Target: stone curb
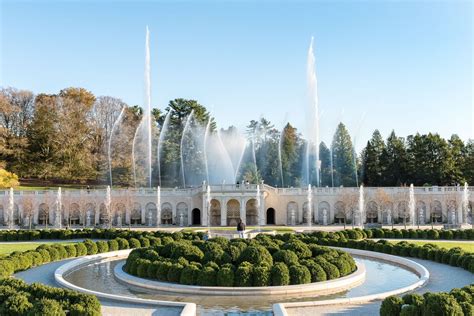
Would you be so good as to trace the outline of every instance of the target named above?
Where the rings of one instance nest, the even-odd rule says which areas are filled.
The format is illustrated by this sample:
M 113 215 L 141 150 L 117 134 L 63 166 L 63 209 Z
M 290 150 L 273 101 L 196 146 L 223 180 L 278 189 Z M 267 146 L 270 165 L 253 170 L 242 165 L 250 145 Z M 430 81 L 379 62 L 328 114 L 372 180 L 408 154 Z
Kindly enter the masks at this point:
M 402 288 L 375 294 L 351 298 L 345 298 L 329 300 L 302 302 L 280 303 L 273 304 L 273 312 L 274 316 L 289 316 L 285 308 L 310 307 L 317 306 L 347 304 L 357 304 L 369 302 L 375 300 L 381 300 L 389 296 L 396 295 L 411 291 L 426 284 L 430 276 L 429 271 L 423 266 L 411 260 L 402 257 L 375 252 L 363 250 L 347 248 L 331 247 L 334 248 L 340 249 L 354 255 L 377 259 L 400 265 L 413 271 L 421 278 L 416 282 L 408 286 Z
M 230 287 L 208 286 L 194 286 L 155 281 L 134 276 L 123 271 L 123 267 L 125 263 L 120 263 L 115 266 L 114 270 L 114 274 L 116 278 L 125 283 L 134 286 L 154 290 L 177 293 L 200 295 L 233 296 L 279 295 L 297 295 L 305 293 L 317 293 L 332 294 L 343 291 L 358 285 L 364 281 L 366 276 L 365 266 L 359 263 L 355 272 L 347 276 L 332 280 L 321 282 L 297 285 L 258 287 Z
M 79 287 L 65 280 L 63 276 L 68 273 L 80 267 L 102 259 L 118 257 L 125 257 L 133 250 L 122 250 L 94 255 L 85 256 L 64 264 L 54 271 L 54 277 L 57 283 L 67 288 L 84 293 L 94 295 L 100 298 L 123 302 L 151 305 L 175 307 L 181 307 L 182 309 L 180 316 L 196 316 L 196 304 L 183 302 L 162 301 L 147 299 L 137 298 L 94 291 Z

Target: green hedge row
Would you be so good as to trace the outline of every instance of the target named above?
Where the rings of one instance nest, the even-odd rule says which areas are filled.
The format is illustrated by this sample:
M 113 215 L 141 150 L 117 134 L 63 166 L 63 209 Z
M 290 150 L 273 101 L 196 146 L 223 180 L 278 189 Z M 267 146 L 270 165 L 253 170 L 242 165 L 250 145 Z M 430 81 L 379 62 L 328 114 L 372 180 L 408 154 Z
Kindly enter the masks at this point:
M 260 234 L 255 239 L 247 240 L 239 239 L 229 240 L 219 237 L 204 241 L 197 241 L 181 240 L 168 244 L 136 249 L 128 256 L 124 270 L 130 274 L 145 278 L 156 279 L 160 281 L 203 286 L 273 286 L 310 283 L 338 278 L 349 274 L 356 270 L 355 262 L 350 255 L 342 251 L 320 246 L 308 239 L 301 239 L 299 235 L 282 235 L 272 236 Z
M 474 315 L 474 284 L 458 289 L 453 289 L 448 293 L 444 292 L 436 293 L 427 292 L 422 295 L 416 294 L 407 294 L 401 298 L 396 296 L 391 296 L 383 300 L 380 310 L 380 316 L 433 316 L 440 315 L 461 316 L 465 315 L 470 316 Z
M 101 306 L 99 301 L 94 295 L 83 294 L 73 291 L 65 289 L 46 286 L 38 283 L 34 283 L 30 285 L 21 280 L 10 278 L 0 280 L 0 315 L 44 315 L 59 316 L 63 315 L 80 316 L 92 316 L 101 315 Z
M 158 231 L 154 232 L 139 231 L 116 229 L 50 229 L 46 229 L 42 230 L 0 230 L 0 241 L 23 241 L 59 239 L 63 240 L 74 239 L 113 239 L 118 237 L 127 239 L 152 236 L 157 237 L 169 237 L 173 239 L 202 239 L 204 233 L 186 232 L 182 232 L 170 233 Z
M 409 257 L 413 257 L 451 265 L 452 266 L 460 267 L 473 273 L 474 273 L 474 253 L 463 251 L 460 247 L 455 247 L 448 250 L 437 245 L 431 244 L 418 245 L 403 241 L 393 244 L 386 240 L 380 240 L 376 242 L 373 240 L 350 240 L 343 238 L 335 238 L 334 235 L 332 239 L 324 238 L 319 239 L 318 243 L 322 245 L 327 245 L 373 251 L 400 256 Z

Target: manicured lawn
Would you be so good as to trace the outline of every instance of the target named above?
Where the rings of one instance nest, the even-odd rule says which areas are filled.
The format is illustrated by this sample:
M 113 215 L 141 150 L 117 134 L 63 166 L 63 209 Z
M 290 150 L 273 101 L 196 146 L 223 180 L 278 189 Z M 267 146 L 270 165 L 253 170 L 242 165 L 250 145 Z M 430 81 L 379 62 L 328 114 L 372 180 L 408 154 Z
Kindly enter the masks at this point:
M 7 255 L 15 251 L 24 251 L 36 249 L 39 245 L 44 244 L 48 244 L 48 243 L 52 244 L 56 242 L 26 242 L 24 243 L 0 243 L 0 255 Z M 75 242 L 58 242 L 61 244 L 70 244 Z
M 414 241 L 407 239 L 406 240 L 407 242 L 412 243 L 418 245 L 423 245 L 428 243 L 437 245 L 438 246 L 444 248 L 451 249 L 449 248 L 459 247 L 468 252 L 473 252 L 474 254 L 474 242 L 458 242 L 454 241 L 450 242 L 428 241 Z M 395 244 L 399 242 L 399 241 L 388 240 L 390 241 L 390 242 Z

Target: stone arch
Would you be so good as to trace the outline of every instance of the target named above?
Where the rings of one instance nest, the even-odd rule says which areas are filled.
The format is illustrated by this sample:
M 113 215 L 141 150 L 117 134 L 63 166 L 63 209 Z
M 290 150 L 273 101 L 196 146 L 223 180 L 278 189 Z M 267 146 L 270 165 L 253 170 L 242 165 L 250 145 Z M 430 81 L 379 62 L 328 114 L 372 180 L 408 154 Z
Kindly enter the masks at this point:
M 442 223 L 443 221 L 442 205 L 440 201 L 436 200 L 435 199 L 431 205 L 431 221 L 434 223 Z
M 236 226 L 240 218 L 240 203 L 237 199 L 232 199 L 227 202 L 227 225 L 230 226 Z
M 255 199 L 249 199 L 246 203 L 246 225 L 258 225 L 258 215 L 257 200 Z
M 175 221 L 178 226 L 188 226 L 188 206 L 185 202 L 181 202 L 177 204 L 176 220 Z
M 161 224 L 164 225 L 171 225 L 172 223 L 173 216 L 172 211 L 172 205 L 169 203 L 163 203 L 161 209 Z
M 293 226 L 298 224 L 299 222 L 298 204 L 296 202 L 292 201 L 290 201 L 287 205 L 287 224 Z
M 209 210 L 209 224 L 212 226 L 220 226 L 221 224 L 221 204 L 219 200 L 213 199 L 212 199 L 210 203 Z
M 454 200 L 449 200 L 446 204 L 446 215 L 445 213 L 446 222 L 449 224 L 454 224 L 458 222 L 458 211 L 457 213 L 458 207 L 458 202 Z
M 142 208 L 140 204 L 136 202 L 134 204 L 133 202 L 132 208 L 130 214 L 130 223 L 133 225 L 141 225 L 142 223 Z
M 368 205 L 367 203 L 366 219 L 366 223 L 377 223 L 379 219 L 378 217 L 379 209 L 378 204 L 374 201 L 369 201 Z
M 346 213 L 346 208 L 345 204 L 341 201 L 337 201 L 334 205 L 334 219 L 335 223 L 342 224 L 347 222 Z
M 117 203 L 115 207 L 115 216 L 113 222 L 115 225 L 120 226 L 125 225 L 126 223 L 126 208 L 124 204 L 122 203 Z
M 150 202 L 146 204 L 145 209 L 146 210 L 145 215 L 145 222 L 147 226 L 156 226 L 157 222 L 157 207 L 155 203 L 151 202 Z
M 398 222 L 400 223 L 409 224 L 411 220 L 410 218 L 408 201 L 404 200 L 400 201 L 399 200 L 397 207 Z
M 393 202 L 386 202 L 384 205 L 384 210 L 382 210 L 382 223 L 385 224 L 390 224 L 394 223 L 394 215 L 393 217 L 394 211 L 394 206 Z
M 85 216 L 84 221 L 85 219 L 85 225 L 89 227 L 90 226 L 95 226 L 96 224 L 96 212 L 94 203 L 93 203 L 90 202 L 85 205 Z
M 276 213 L 274 208 L 268 208 L 266 212 L 266 224 L 269 225 L 275 225 L 276 221 L 275 220 L 276 216 L 275 212 Z
M 51 220 L 49 214 L 49 206 L 45 203 L 41 203 L 38 207 L 38 224 L 41 225 L 46 225 L 51 224 Z
M 314 208 L 313 206 L 309 207 L 309 203 L 307 201 L 303 203 L 303 224 L 307 224 L 311 222 L 313 222 L 313 218 Z
M 318 205 L 318 223 L 322 225 L 326 224 L 326 225 L 330 223 L 330 204 L 326 201 L 321 201 Z
M 201 225 L 201 213 L 200 209 L 196 208 L 195 207 L 192 211 L 192 225 Z
M 99 209 L 99 224 L 104 225 L 110 224 L 109 223 L 110 219 L 109 218 L 109 214 L 108 214 L 106 205 L 103 203 L 101 203 Z
M 424 225 L 426 222 L 426 203 L 423 201 L 419 200 L 416 204 L 416 215 L 415 213 L 416 219 L 416 223 L 418 223 L 420 225 Z
M 69 221 L 70 225 L 80 225 L 81 221 L 82 223 L 81 216 L 80 208 L 79 204 L 75 203 L 71 203 L 69 207 Z

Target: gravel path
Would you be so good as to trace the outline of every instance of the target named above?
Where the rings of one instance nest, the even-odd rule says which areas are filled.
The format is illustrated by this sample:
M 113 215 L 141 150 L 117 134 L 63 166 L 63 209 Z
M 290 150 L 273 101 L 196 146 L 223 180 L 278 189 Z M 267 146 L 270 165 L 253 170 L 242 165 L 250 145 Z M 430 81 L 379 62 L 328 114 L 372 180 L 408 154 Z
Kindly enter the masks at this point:
M 430 273 L 430 277 L 428 282 L 425 286 L 414 291 L 416 293 L 432 292 L 449 291 L 453 288 L 459 288 L 474 283 L 474 275 L 471 273 L 463 269 L 430 261 L 413 258 L 408 258 L 426 267 Z M 287 311 L 290 316 L 303 315 L 358 315 L 362 316 L 373 315 L 379 315 L 379 312 L 381 301 L 375 301 L 367 304 L 355 305 L 335 305 L 315 307 L 295 308 L 288 308 Z

